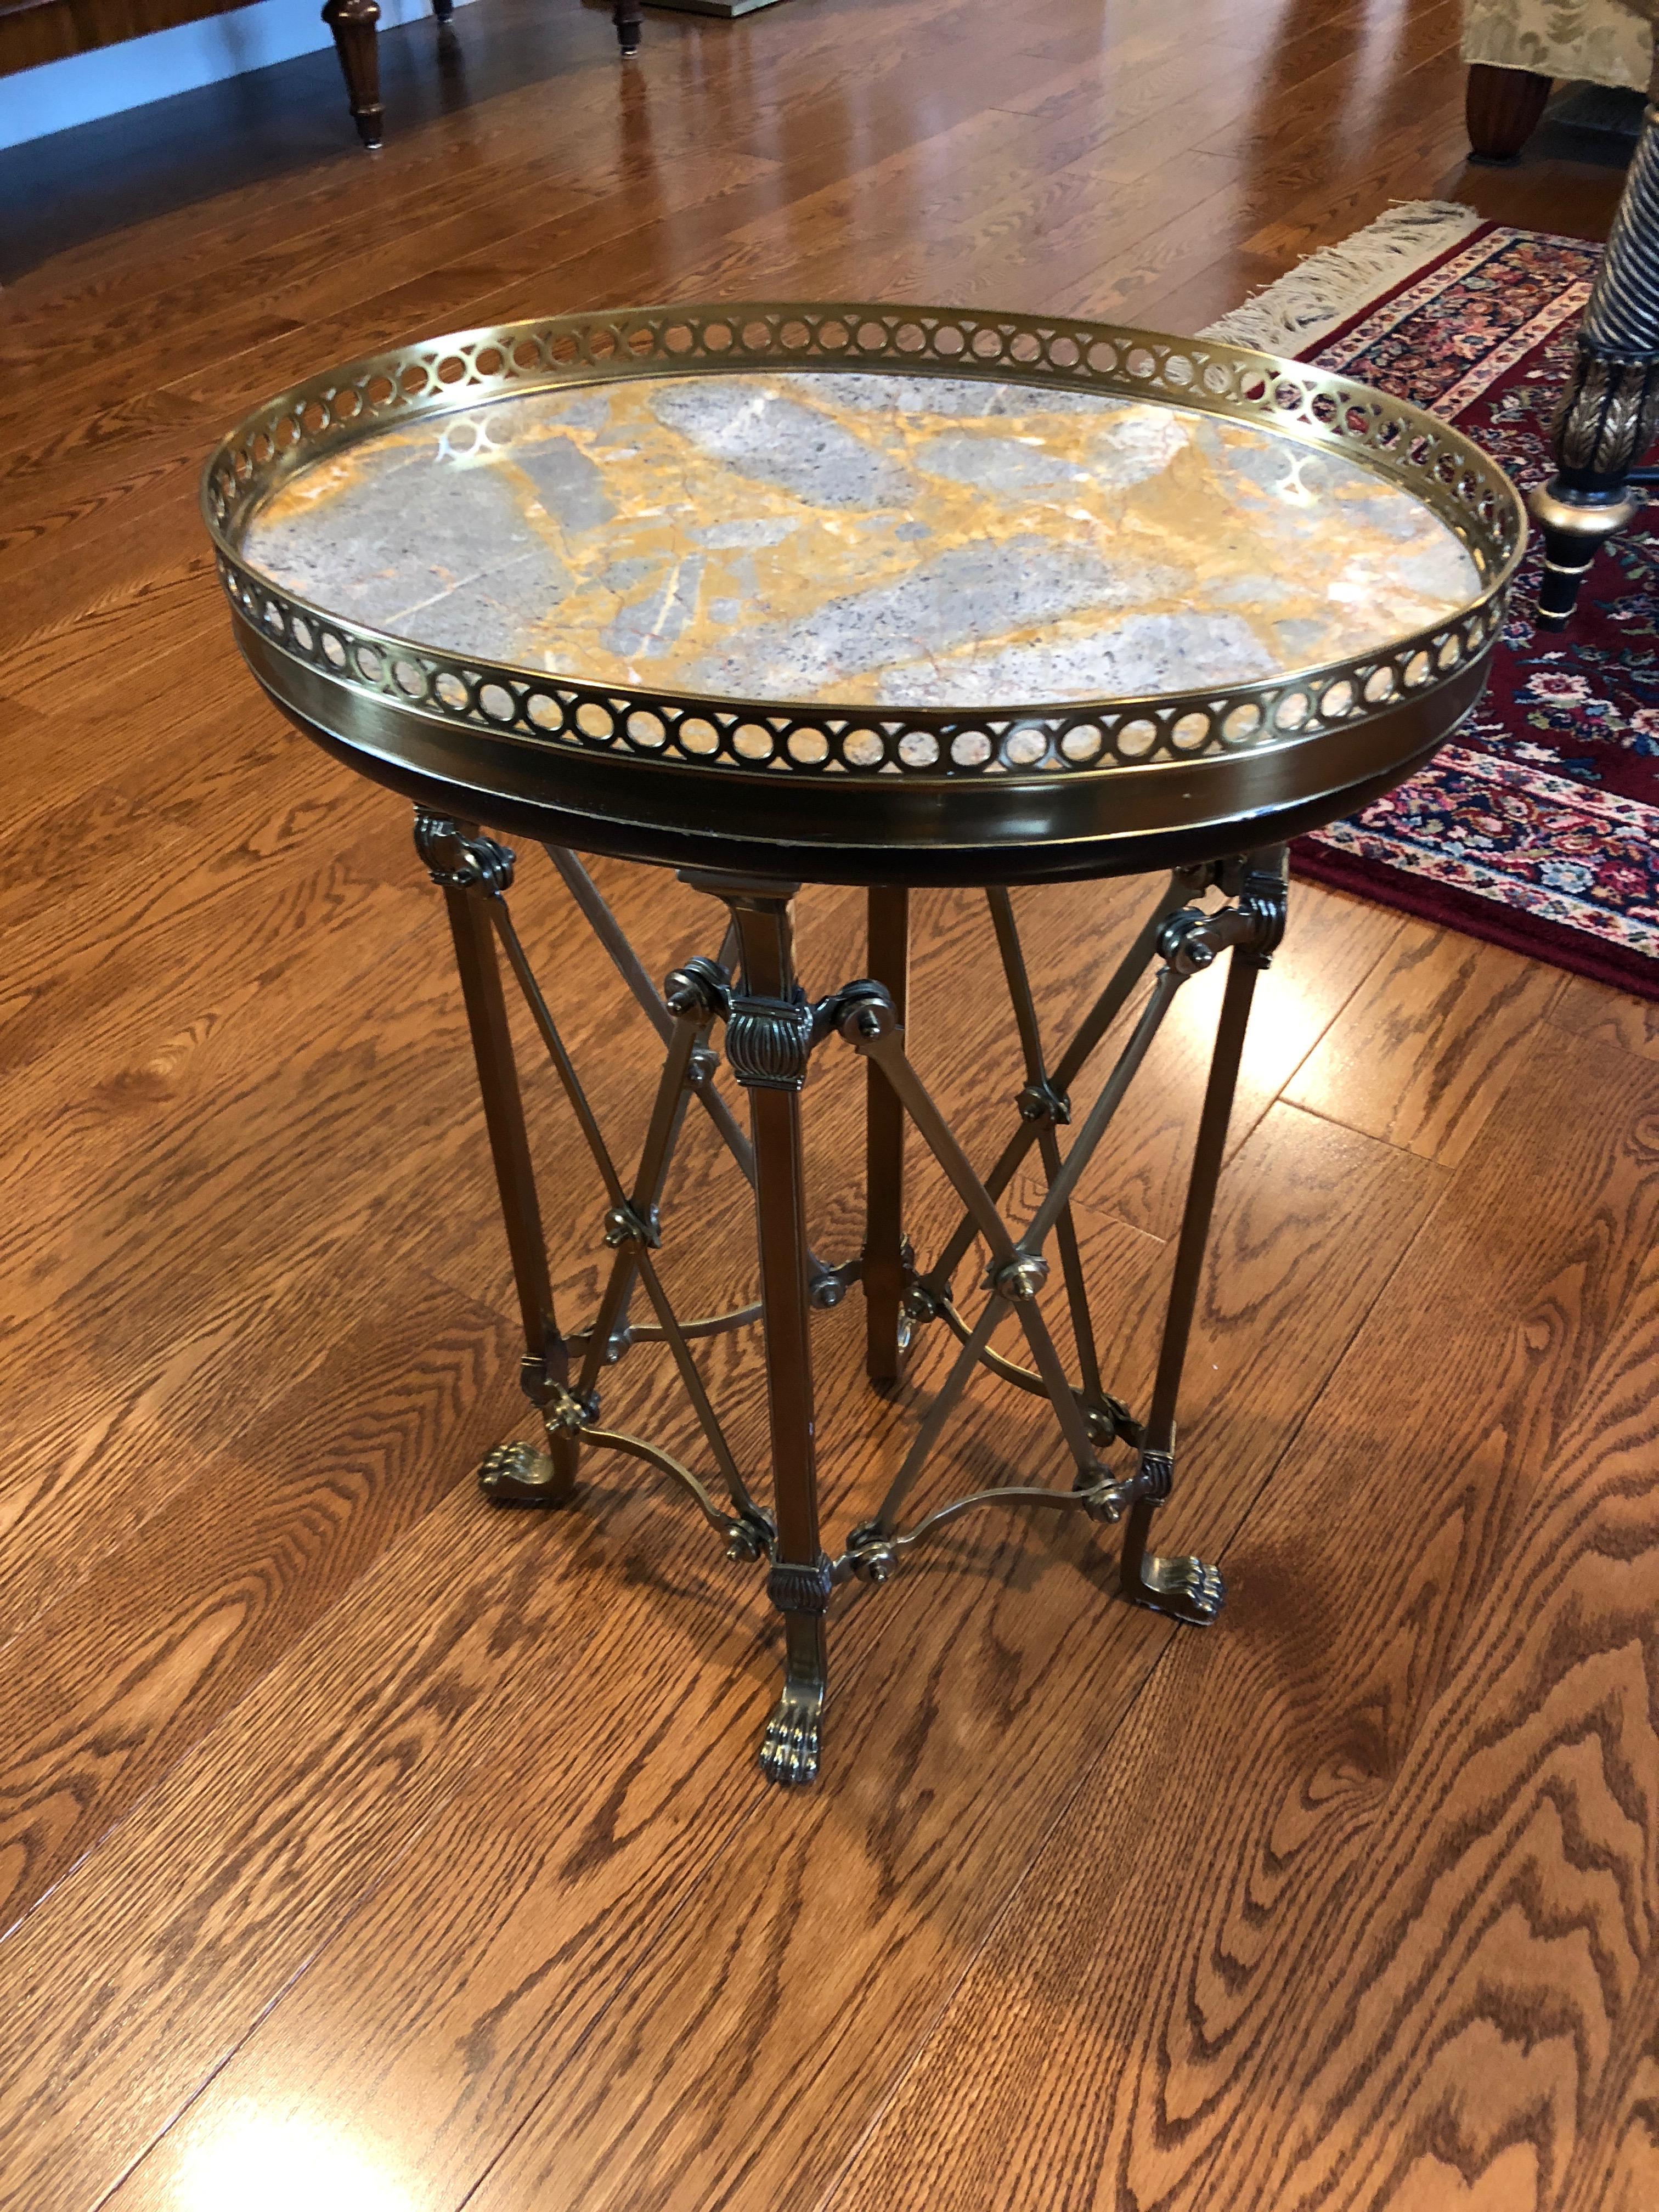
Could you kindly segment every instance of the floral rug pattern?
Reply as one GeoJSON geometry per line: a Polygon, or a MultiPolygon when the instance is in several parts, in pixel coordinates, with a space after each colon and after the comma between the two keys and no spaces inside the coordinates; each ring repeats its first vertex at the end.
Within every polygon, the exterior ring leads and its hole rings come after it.
{"type": "MultiPolygon", "coordinates": [[[[1428,769],[1354,817],[1297,843],[1297,872],[1659,1000],[1659,507],[1653,507],[1598,557],[1566,633],[1535,634],[1532,617],[1542,549],[1532,547],[1482,705],[1428,769]]],[[[1600,249],[1587,242],[1489,225],[1310,350],[1310,358],[1409,398],[1456,422],[1528,489],[1550,474],[1549,431],[1600,249]]]]}

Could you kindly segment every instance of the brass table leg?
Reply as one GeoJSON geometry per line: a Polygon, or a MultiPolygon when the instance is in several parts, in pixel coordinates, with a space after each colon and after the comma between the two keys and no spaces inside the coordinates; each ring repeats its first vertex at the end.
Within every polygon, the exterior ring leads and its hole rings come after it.
{"type": "MultiPolygon", "coordinates": [[[[545,1413],[550,1388],[562,1389],[568,1380],[568,1354],[556,1327],[547,1252],[499,965],[489,902],[500,900],[513,881],[513,855],[478,833],[477,826],[422,813],[416,817],[416,845],[434,879],[443,890],[464,997],[525,1335],[522,1378],[526,1395],[545,1413]]],[[[556,1504],[567,1500],[574,1486],[579,1446],[572,1435],[550,1420],[546,1455],[520,1443],[497,1447],[480,1473],[485,1488],[503,1502],[556,1504]]]]}
{"type": "Polygon", "coordinates": [[[782,1615],[787,1638],[782,1695],[764,1730],[759,1759],[769,1778],[787,1785],[811,1784],[818,1772],[822,1715],[827,1691],[826,1613],[832,1585],[831,1564],[821,1547],[817,1507],[808,1271],[799,1101],[813,1041],[813,1016],[796,983],[793,957],[793,884],[750,884],[687,871],[684,878],[725,900],[738,931],[741,973],[726,1016],[726,1054],[734,1077],[750,1095],[776,1540],[768,1584],[771,1601],[782,1615]]]}
{"type": "Polygon", "coordinates": [[[524,1384],[547,1430],[548,1449],[507,1443],[486,1455],[480,1486],[495,1504],[556,1504],[569,1496],[584,1448],[623,1452],[678,1484],[738,1562],[763,1561],[785,1632],[784,1685],[759,1747],[763,1770],[781,1785],[809,1784],[818,1773],[827,1683],[826,1612],[834,1588],[849,1578],[884,1583],[920,1545],[963,1514],[991,1506],[1125,1521],[1121,1586],[1130,1599],[1194,1624],[1213,1620],[1224,1600],[1220,1571],[1196,1559],[1150,1553],[1151,1517],[1171,1490],[1178,1396],[1254,990],[1284,932],[1286,891],[1284,850],[1176,872],[1066,1047],[1050,1066],[1009,893],[987,895],[1025,1068],[1016,1130],[982,1181],[905,1048],[908,898],[898,889],[870,894],[870,974],[809,1003],[797,981],[793,946],[795,883],[686,868],[681,878],[722,902],[730,919],[717,957],[692,956],[656,992],[594,883],[574,854],[551,854],[573,899],[665,1048],[647,1129],[631,1177],[619,1168],[507,908],[514,855],[472,824],[420,812],[416,844],[448,907],[525,1333],[524,1384]],[[1225,957],[1230,963],[1179,1237],[1151,1411],[1144,1425],[1103,1386],[1072,1202],[1184,982],[1225,957]],[[878,1383],[896,1376],[910,1328],[942,1320],[959,1346],[874,1516],[850,1530],[838,1554],[825,1554],[817,1516],[811,1310],[836,1304],[861,1274],[866,1294],[866,1364],[878,1383]],[[568,1337],[558,1332],[497,951],[504,956],[608,1198],[602,1233],[612,1256],[592,1322],[568,1337]],[[705,1109],[755,1197],[760,1296],[732,1310],[682,1320],[659,1274],[659,1212],[678,1138],[692,1099],[705,1109]],[[862,1257],[834,1267],[816,1260],[806,1242],[799,1096],[814,1048],[836,1036],[866,1060],[866,1224],[862,1257]],[[980,1371],[1048,1402],[1071,1480],[1009,1484],[953,1498],[903,1526],[902,1515],[969,1383],[980,1371]],[[649,1340],[670,1353],[712,1466],[702,1474],[647,1439],[600,1425],[599,1377],[635,1344],[649,1340]],[[696,1340],[759,1322],[764,1328],[772,1510],[752,1496],[696,1363],[696,1340]],[[924,1274],[902,1234],[903,1144],[910,1124],[965,1206],[962,1224],[924,1274]],[[1150,974],[1150,986],[1067,1149],[1071,1087],[1150,974]],[[1047,1192],[1024,1228],[1006,1220],[999,1202],[1030,1150],[1038,1152],[1047,1192]],[[1079,1370],[1074,1380],[1042,1310],[1054,1238],[1079,1370]],[[963,1317],[951,1279],[976,1239],[988,1254],[975,1319],[963,1317]],[[752,1137],[745,1139],[716,1087],[718,1022],[727,1066],[749,1097],[752,1137]],[[991,1340],[1002,1321],[1017,1321],[1027,1359],[1011,1358],[991,1340]],[[636,1290],[653,1318],[629,1317],[636,1290]]]}
{"type": "MultiPolygon", "coordinates": [[[[866,1306],[866,1373],[878,1384],[891,1384],[900,1377],[908,1340],[908,1323],[903,1305],[910,1266],[903,1231],[905,1117],[902,1106],[879,1066],[872,1060],[866,1066],[866,1225],[861,1276],[866,1306]]],[[[903,888],[880,887],[868,892],[868,974],[886,988],[901,1026],[907,1018],[908,967],[908,891],[903,888]]]]}
{"type": "Polygon", "coordinates": [[[1128,1511],[1121,1553],[1121,1582],[1126,1596],[1188,1622],[1209,1623],[1219,1613],[1225,1594],[1221,1570],[1194,1557],[1152,1555],[1148,1549],[1152,1515],[1170,1494],[1173,1476],[1176,1408],[1183,1367],[1207,1249],[1210,1226],[1257,975],[1267,965],[1282,929],[1285,854],[1282,850],[1260,858],[1244,880],[1241,904],[1255,901],[1265,914],[1276,914],[1258,939],[1233,945],[1190,1176],[1152,1401],[1141,1449],[1142,1492],[1128,1511]]]}

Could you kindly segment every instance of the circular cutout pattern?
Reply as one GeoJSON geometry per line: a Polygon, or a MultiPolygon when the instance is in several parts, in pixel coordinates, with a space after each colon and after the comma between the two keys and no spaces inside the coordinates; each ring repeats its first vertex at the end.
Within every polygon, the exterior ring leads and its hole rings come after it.
{"type": "MultiPolygon", "coordinates": [[[[1456,436],[1334,374],[1256,365],[1221,348],[1050,319],[877,307],[836,310],[792,307],[744,309],[740,319],[700,307],[565,319],[437,341],[317,380],[252,418],[222,446],[207,471],[207,495],[227,593],[270,640],[339,681],[526,736],[744,766],[963,775],[1032,772],[1196,757],[1219,747],[1243,751],[1385,708],[1459,671],[1502,629],[1505,584],[1522,528],[1512,493],[1499,472],[1456,436]],[[1159,702],[1155,711],[1093,707],[1084,722],[1050,716],[995,717],[965,728],[942,712],[872,726],[849,719],[793,729],[672,698],[657,705],[535,688],[527,672],[465,664],[318,624],[258,577],[241,575],[233,559],[240,527],[276,471],[307,462],[307,446],[353,438],[473,392],[592,380],[594,366],[624,361],[629,370],[732,360],[740,356],[921,374],[1006,364],[1026,384],[1110,391],[1291,425],[1408,484],[1460,538],[1487,583],[1484,600],[1419,647],[1325,679],[1258,687],[1255,698],[1159,702]]],[[[458,457],[484,442],[489,423],[454,410],[443,434],[458,457]]]]}

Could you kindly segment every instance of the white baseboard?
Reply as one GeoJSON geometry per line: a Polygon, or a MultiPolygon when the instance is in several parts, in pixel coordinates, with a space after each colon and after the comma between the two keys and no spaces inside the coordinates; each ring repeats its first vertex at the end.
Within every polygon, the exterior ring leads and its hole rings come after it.
{"type": "MultiPolygon", "coordinates": [[[[0,149],[14,146],[330,46],[331,37],[320,18],[319,0],[253,0],[253,4],[0,78],[0,149]]],[[[430,0],[380,0],[382,31],[431,15],[430,0]]]]}

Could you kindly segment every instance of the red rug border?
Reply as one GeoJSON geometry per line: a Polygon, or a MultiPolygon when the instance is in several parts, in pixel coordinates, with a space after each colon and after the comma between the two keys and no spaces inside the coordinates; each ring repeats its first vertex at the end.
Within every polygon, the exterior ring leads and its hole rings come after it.
{"type": "Polygon", "coordinates": [[[1295,841],[1291,848],[1292,875],[1409,915],[1429,924],[1480,939],[1650,1002],[1659,1003],[1659,965],[1640,954],[1599,942],[1591,934],[1448,885],[1415,878],[1405,871],[1306,839],[1295,841]]]}
{"type": "MultiPolygon", "coordinates": [[[[1340,342],[1376,312],[1386,301],[1420,282],[1475,244],[1501,228],[1524,228],[1528,227],[1501,224],[1494,219],[1486,219],[1406,276],[1375,295],[1346,318],[1310,342],[1294,358],[1304,362],[1313,355],[1340,342]]],[[[1555,234],[1538,233],[1547,236],[1555,234]]]]}
{"type": "MultiPolygon", "coordinates": [[[[1659,964],[1640,954],[1601,942],[1587,933],[1452,886],[1416,877],[1407,871],[1308,838],[1294,841],[1290,851],[1294,876],[1507,950],[1651,1003],[1659,1003],[1659,964]]],[[[1449,246],[1313,340],[1296,358],[1304,359],[1341,343],[1393,297],[1424,280],[1500,228],[1531,228],[1485,218],[1449,246]]]]}

